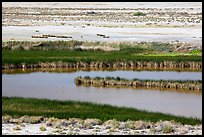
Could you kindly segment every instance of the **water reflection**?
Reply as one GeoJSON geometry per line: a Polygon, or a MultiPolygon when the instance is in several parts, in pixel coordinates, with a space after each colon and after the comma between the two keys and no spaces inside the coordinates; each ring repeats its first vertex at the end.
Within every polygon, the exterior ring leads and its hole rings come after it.
{"type": "Polygon", "coordinates": [[[111,69],[107,70],[91,70],[91,72],[88,68],[88,70],[74,69],[49,69],[45,68],[47,69],[16,69],[6,70],[2,70],[2,74],[26,74],[36,72],[43,72],[48,73],[46,72],[53,73],[65,73],[82,72],[81,75],[84,76],[83,74],[89,74],[90,77],[93,73],[93,75],[102,77],[111,75],[115,76],[119,76],[125,78],[131,79],[135,78],[142,79],[167,79],[184,80],[188,80],[186,79],[193,80],[202,80],[202,72],[198,72],[178,71],[167,71],[143,70],[115,70],[111,69]],[[133,75],[134,74],[136,75],[133,75]]]}
{"type": "Polygon", "coordinates": [[[156,90],[162,92],[171,92],[169,91],[176,92],[182,92],[186,94],[202,94],[202,90],[193,90],[177,89],[172,89],[174,88],[170,89],[166,88],[155,87],[151,87],[147,88],[148,87],[131,87],[123,86],[117,87],[119,86],[115,87],[117,86],[110,86],[108,85],[103,87],[99,86],[89,85],[77,85],[77,87],[83,86],[85,87],[89,87],[104,88],[118,88],[116,89],[120,88],[123,89],[127,89],[142,90],[152,91],[156,90]]]}
{"type": "Polygon", "coordinates": [[[185,68],[176,68],[178,69],[173,68],[169,69],[171,68],[150,68],[146,67],[140,68],[136,67],[138,68],[122,68],[118,69],[110,68],[39,68],[23,69],[4,69],[3,68],[2,73],[11,74],[20,73],[24,73],[41,72],[46,72],[63,73],[73,72],[82,71],[121,71],[145,71],[167,71],[184,72],[202,72],[202,69],[185,68]]]}

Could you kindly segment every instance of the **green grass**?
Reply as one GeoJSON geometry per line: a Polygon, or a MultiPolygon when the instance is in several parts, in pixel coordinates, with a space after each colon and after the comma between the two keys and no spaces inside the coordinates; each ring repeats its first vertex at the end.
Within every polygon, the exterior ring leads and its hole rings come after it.
{"type": "Polygon", "coordinates": [[[190,54],[195,55],[202,55],[202,50],[192,50],[190,53],[190,54]]]}
{"type": "Polygon", "coordinates": [[[60,101],[44,99],[23,98],[13,97],[2,97],[2,115],[21,116],[25,115],[34,116],[43,116],[47,117],[66,118],[64,119],[73,118],[79,118],[83,119],[90,118],[97,118],[103,121],[105,121],[111,119],[115,119],[119,121],[136,120],[140,120],[156,122],[162,120],[173,120],[180,123],[193,125],[202,123],[202,120],[195,118],[189,118],[160,113],[144,111],[131,108],[119,107],[112,106],[108,105],[96,104],[84,102],[70,101],[60,101]]]}
{"type": "Polygon", "coordinates": [[[147,56],[175,56],[173,57],[178,56],[202,56],[202,50],[196,50],[189,52],[185,53],[171,52],[164,53],[152,54],[153,53],[142,54],[140,55],[147,56]]]}
{"type": "Polygon", "coordinates": [[[56,62],[60,61],[65,62],[77,62],[81,61],[83,62],[100,61],[107,62],[124,61],[122,62],[129,61],[150,61],[154,62],[171,61],[178,61],[176,62],[185,61],[197,61],[202,62],[202,51],[200,50],[196,51],[192,51],[186,54],[173,52],[175,45],[170,43],[150,42],[141,42],[129,43],[125,42],[121,43],[94,42],[85,42],[77,41],[71,40],[73,41],[48,41],[40,42],[18,41],[10,41],[2,43],[2,64],[12,64],[17,65],[23,63],[30,64],[42,62],[56,62]],[[77,46],[81,46],[92,47],[98,46],[103,47],[111,47],[115,49],[120,49],[118,50],[109,52],[100,50],[83,50],[77,46]],[[36,48],[35,45],[39,45],[36,48]]]}
{"type": "Polygon", "coordinates": [[[153,55],[155,56],[149,56],[137,55],[134,51],[130,52],[126,51],[116,51],[110,52],[94,51],[96,52],[90,51],[45,51],[21,50],[23,51],[15,50],[16,51],[8,50],[3,50],[2,53],[2,64],[19,64],[24,63],[29,64],[43,62],[56,62],[60,61],[65,62],[78,62],[80,61],[84,62],[99,61],[109,62],[122,61],[150,61],[154,62],[171,61],[178,61],[176,62],[185,61],[202,61],[202,56],[193,56],[195,55],[189,56],[159,56],[153,55]]]}
{"type": "Polygon", "coordinates": [[[133,16],[145,16],[147,14],[140,12],[137,12],[133,13],[133,16]]]}

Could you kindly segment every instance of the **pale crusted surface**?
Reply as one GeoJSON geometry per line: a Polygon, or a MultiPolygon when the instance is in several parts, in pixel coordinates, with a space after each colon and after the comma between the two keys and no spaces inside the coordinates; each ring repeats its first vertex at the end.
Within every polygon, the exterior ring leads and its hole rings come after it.
{"type": "Polygon", "coordinates": [[[73,37],[71,38],[75,40],[90,41],[164,41],[177,41],[175,40],[197,43],[201,44],[202,40],[202,3],[197,2],[197,3],[158,3],[109,3],[56,3],[23,3],[3,3],[2,12],[2,30],[3,40],[72,40],[70,39],[53,38],[43,39],[32,39],[31,36],[34,35],[50,34],[55,35],[68,35],[73,37]],[[146,14],[146,16],[133,16],[133,12],[141,12],[146,14]],[[97,32],[105,35],[110,38],[105,38],[96,36],[97,32]]]}
{"type": "MultiPolygon", "coordinates": [[[[154,8],[163,8],[161,9],[168,8],[194,8],[201,8],[202,5],[202,2],[163,2],[157,3],[159,2],[2,2],[2,6],[5,7],[41,7],[48,7],[65,8],[69,7],[76,8],[141,8],[147,8],[150,6],[154,8]]],[[[201,10],[203,9],[199,9],[201,10]]]]}
{"type": "Polygon", "coordinates": [[[66,119],[46,118],[42,119],[36,124],[25,123],[29,117],[27,116],[22,117],[19,119],[14,119],[8,116],[6,117],[2,117],[3,121],[2,128],[2,134],[5,135],[47,135],[51,134],[60,135],[155,135],[153,134],[160,135],[164,134],[171,135],[179,135],[183,134],[188,135],[202,135],[202,125],[194,125],[196,126],[178,124],[172,121],[160,121],[156,123],[141,121],[129,121],[123,122],[114,120],[109,120],[104,122],[100,122],[100,120],[96,119],[86,119],[84,120],[76,118],[71,118],[67,120],[66,119]],[[25,122],[20,121],[24,120],[25,122]]]}

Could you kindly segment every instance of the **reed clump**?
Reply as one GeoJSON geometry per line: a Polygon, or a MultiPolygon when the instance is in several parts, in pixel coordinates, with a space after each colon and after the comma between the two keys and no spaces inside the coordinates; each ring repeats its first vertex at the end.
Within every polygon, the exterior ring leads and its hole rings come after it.
{"type": "Polygon", "coordinates": [[[104,86],[127,87],[137,88],[141,87],[152,88],[171,89],[176,89],[190,90],[201,91],[202,89],[202,80],[184,80],[186,81],[180,80],[149,80],[133,79],[131,80],[118,77],[108,77],[104,78],[100,77],[95,78],[91,78],[87,76],[83,78],[81,77],[77,77],[75,80],[76,85],[83,85],[98,86],[104,86]]]}

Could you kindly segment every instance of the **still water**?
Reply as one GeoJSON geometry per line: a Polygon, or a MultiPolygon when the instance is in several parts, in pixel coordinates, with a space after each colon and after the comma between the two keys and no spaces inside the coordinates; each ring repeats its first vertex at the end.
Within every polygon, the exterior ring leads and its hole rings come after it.
{"type": "Polygon", "coordinates": [[[61,73],[53,72],[34,72],[28,73],[2,74],[2,96],[6,96],[10,97],[13,96],[22,97],[43,98],[61,100],[73,100],[90,102],[104,104],[108,104],[116,106],[122,106],[131,107],[144,110],[167,113],[176,115],[180,115],[188,117],[193,117],[202,118],[202,94],[197,93],[179,92],[167,90],[163,91],[158,90],[122,88],[102,88],[79,86],[75,86],[74,79],[79,76],[87,76],[94,77],[98,76],[103,77],[110,76],[115,77],[117,76],[130,79],[136,78],[141,79],[164,79],[185,80],[189,79],[194,80],[202,80],[202,72],[187,72],[165,71],[78,71],[76,72],[65,72],[61,73]]]}

